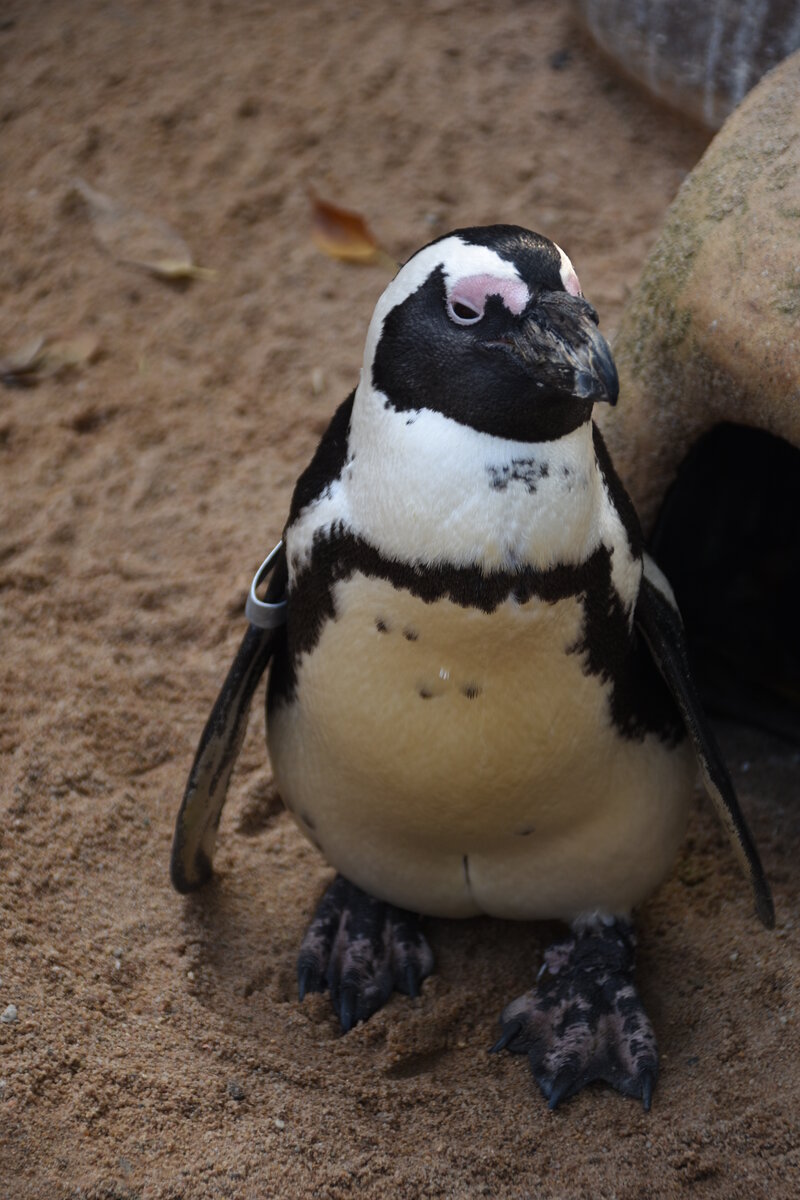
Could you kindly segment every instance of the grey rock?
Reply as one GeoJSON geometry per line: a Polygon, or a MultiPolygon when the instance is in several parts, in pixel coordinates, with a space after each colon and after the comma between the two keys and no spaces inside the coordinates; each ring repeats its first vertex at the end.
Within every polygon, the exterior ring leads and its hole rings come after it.
{"type": "Polygon", "coordinates": [[[768,71],[800,47],[800,0],[710,0],[706,3],[685,0],[578,0],[578,10],[599,47],[626,73],[648,88],[653,94],[714,130],[718,128],[754,85],[768,71]]]}

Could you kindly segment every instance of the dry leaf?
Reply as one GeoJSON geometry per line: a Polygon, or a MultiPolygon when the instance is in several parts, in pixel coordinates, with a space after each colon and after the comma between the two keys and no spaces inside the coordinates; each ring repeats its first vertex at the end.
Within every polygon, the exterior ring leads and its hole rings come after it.
{"type": "Polygon", "coordinates": [[[56,377],[94,361],[98,355],[100,348],[100,341],[95,335],[86,333],[69,340],[58,340],[50,342],[42,336],[34,339],[15,354],[0,360],[0,380],[8,387],[33,386],[44,379],[56,377]]]}
{"type": "Polygon", "coordinates": [[[177,280],[189,278],[210,279],[215,278],[217,272],[213,269],[200,267],[184,260],[174,259],[166,259],[158,262],[140,264],[158,276],[168,280],[177,280]]]}
{"type": "Polygon", "coordinates": [[[347,262],[361,264],[380,263],[394,271],[398,265],[385,250],[380,247],[360,214],[336,206],[311,193],[312,213],[312,237],[318,249],[330,257],[347,262]]]}
{"type": "Polygon", "coordinates": [[[169,280],[196,278],[212,278],[216,272],[195,265],[188,246],[181,236],[164,221],[149,216],[92,188],[83,179],[75,179],[74,186],[87,204],[94,235],[99,244],[120,262],[141,267],[162,278],[169,280]]]}
{"type": "Polygon", "coordinates": [[[19,387],[32,385],[38,381],[35,376],[36,369],[44,344],[45,339],[39,336],[27,343],[18,351],[5,358],[0,358],[0,379],[8,387],[19,387]]]}

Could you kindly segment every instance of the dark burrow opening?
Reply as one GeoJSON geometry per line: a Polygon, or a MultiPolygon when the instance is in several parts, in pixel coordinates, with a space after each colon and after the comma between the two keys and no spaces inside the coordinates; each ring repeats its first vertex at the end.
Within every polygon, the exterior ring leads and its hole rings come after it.
{"type": "Polygon", "coordinates": [[[697,682],[708,711],[766,729],[800,745],[800,451],[782,439],[759,429],[724,423],[697,440],[681,466],[663,504],[650,541],[651,551],[673,586],[684,619],[697,682]]]}

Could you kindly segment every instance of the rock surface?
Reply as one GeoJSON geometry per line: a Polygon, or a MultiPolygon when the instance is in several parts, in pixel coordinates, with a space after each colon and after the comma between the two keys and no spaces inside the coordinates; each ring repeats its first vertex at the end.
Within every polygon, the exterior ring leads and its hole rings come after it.
{"type": "Polygon", "coordinates": [[[614,348],[622,385],[619,409],[600,415],[614,460],[635,500],[646,529],[651,527],[663,495],[690,446],[702,434],[723,420],[759,427],[800,446],[800,52],[765,77],[726,124],[680,190],[624,314],[614,348]]]}
{"type": "Polygon", "coordinates": [[[796,0],[716,0],[702,5],[693,0],[672,0],[668,3],[646,0],[578,0],[578,10],[599,47],[627,74],[633,77],[659,98],[716,131],[762,75],[800,47],[800,3],[796,0]]]}

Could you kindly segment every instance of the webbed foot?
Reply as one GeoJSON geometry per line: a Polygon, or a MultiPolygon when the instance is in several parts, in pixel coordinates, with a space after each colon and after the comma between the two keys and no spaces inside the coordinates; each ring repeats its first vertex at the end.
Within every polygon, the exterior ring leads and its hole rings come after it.
{"type": "Polygon", "coordinates": [[[345,1032],[369,1017],[385,1004],[394,989],[414,997],[419,994],[420,984],[433,970],[433,956],[415,915],[372,897],[339,875],[327,889],[303,939],[297,965],[299,994],[301,1001],[307,993],[330,990],[333,1007],[345,1032]]]}
{"type": "Polygon", "coordinates": [[[645,1110],[649,1110],[658,1072],[658,1059],[655,1035],[633,983],[635,936],[629,923],[617,920],[611,925],[597,924],[548,948],[536,987],[508,1005],[501,1015],[502,1036],[492,1050],[508,1049],[513,1053],[527,1053],[533,1074],[551,1109],[595,1080],[604,1080],[624,1094],[641,1099],[645,1110]]]}

